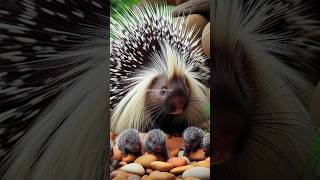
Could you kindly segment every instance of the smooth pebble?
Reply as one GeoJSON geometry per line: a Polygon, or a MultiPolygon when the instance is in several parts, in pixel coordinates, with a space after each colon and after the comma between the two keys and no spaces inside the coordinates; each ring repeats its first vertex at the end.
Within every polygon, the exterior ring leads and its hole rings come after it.
{"type": "Polygon", "coordinates": [[[193,167],[188,169],[182,174],[182,178],[184,179],[188,177],[196,177],[201,179],[202,180],[209,180],[210,178],[210,169],[205,167],[193,167]]]}

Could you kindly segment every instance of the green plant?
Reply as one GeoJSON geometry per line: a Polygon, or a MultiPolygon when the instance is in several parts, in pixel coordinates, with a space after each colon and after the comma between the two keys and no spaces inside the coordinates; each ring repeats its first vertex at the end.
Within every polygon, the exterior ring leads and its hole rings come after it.
{"type": "Polygon", "coordinates": [[[139,3],[140,0],[112,0],[110,1],[111,13],[111,17],[113,17],[117,15],[117,12],[121,14],[121,13],[125,12],[123,10],[124,6],[125,8],[129,8],[139,3]]]}

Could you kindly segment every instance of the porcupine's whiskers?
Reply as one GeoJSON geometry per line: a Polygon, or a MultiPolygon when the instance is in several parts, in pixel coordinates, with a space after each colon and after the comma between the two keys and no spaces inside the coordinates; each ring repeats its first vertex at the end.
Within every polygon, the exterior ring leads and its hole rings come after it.
{"type": "MultiPolygon", "coordinates": [[[[147,122],[144,127],[145,128],[147,129],[151,127],[152,128],[160,128],[159,125],[158,125],[155,123],[158,118],[159,120],[159,116],[164,116],[167,109],[166,107],[160,108],[161,106],[160,107],[159,103],[148,103],[150,104],[149,107],[151,106],[155,106],[146,111],[146,116],[147,122]]],[[[160,118],[160,122],[161,121],[165,118],[160,118]]]]}
{"type": "Polygon", "coordinates": [[[154,102],[156,103],[148,103],[146,104],[144,110],[145,108],[145,118],[144,122],[143,127],[142,129],[146,129],[155,127],[154,117],[155,118],[156,118],[161,114],[165,112],[166,111],[162,108],[160,108],[160,103],[154,102]]]}
{"type": "Polygon", "coordinates": [[[158,112],[157,116],[153,116],[153,120],[159,119],[158,123],[159,122],[160,123],[156,126],[159,128],[160,128],[159,125],[159,124],[160,124],[164,121],[166,116],[165,115],[165,111],[166,113],[168,109],[166,108],[168,107],[162,107],[164,108],[160,109],[159,114],[158,112]]]}

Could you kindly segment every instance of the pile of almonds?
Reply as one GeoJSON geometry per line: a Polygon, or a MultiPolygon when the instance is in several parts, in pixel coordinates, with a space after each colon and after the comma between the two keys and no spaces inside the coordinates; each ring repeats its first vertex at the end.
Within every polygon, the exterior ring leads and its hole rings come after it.
{"type": "MultiPolygon", "coordinates": [[[[205,180],[210,179],[210,157],[206,158],[202,149],[200,149],[196,152],[190,154],[190,159],[184,156],[181,150],[184,146],[183,139],[182,137],[169,137],[167,141],[167,146],[169,154],[169,158],[167,161],[163,161],[163,158],[155,155],[146,153],[138,157],[134,157],[133,155],[129,155],[125,157],[122,155],[121,151],[116,148],[113,149],[113,155],[110,160],[115,160],[122,161],[119,163],[120,167],[110,173],[110,179],[115,180],[158,180],[180,180],[184,179],[189,180],[205,180]]],[[[113,135],[110,135],[110,139],[113,140],[115,139],[113,135]]]]}

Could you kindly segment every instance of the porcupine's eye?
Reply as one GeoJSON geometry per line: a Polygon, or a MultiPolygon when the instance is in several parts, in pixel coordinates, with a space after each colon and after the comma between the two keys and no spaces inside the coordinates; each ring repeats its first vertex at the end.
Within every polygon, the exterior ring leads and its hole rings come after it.
{"type": "Polygon", "coordinates": [[[164,86],[162,87],[161,87],[160,91],[160,95],[162,95],[162,96],[166,94],[167,93],[167,89],[166,88],[168,87],[164,86]]]}

